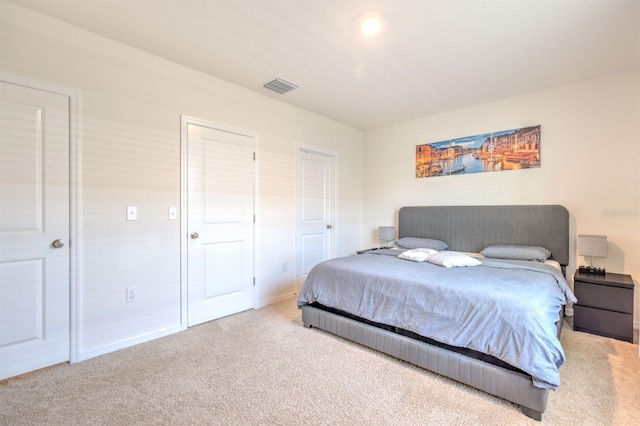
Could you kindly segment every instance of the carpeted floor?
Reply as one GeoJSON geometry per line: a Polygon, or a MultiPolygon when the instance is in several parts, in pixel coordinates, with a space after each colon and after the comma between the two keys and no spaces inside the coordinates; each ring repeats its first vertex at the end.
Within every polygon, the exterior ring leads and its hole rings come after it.
{"type": "MultiPolygon", "coordinates": [[[[295,301],[291,300],[207,323],[170,336],[72,365],[62,365],[0,384],[0,425],[404,425],[532,425],[541,424],[524,416],[515,405],[320,331],[303,327],[295,301]]],[[[640,362],[637,345],[574,331],[566,325],[561,335],[568,361],[561,369],[562,387],[551,394],[542,424],[565,425],[631,425],[640,423],[640,362]]]]}

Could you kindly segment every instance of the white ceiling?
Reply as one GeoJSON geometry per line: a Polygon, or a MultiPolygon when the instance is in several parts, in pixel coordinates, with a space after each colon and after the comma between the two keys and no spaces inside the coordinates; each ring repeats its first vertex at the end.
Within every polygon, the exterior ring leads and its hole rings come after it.
{"type": "Polygon", "coordinates": [[[640,0],[256,0],[10,0],[16,3],[77,26],[277,99],[361,129],[368,129],[640,67],[640,0]],[[377,37],[365,38],[357,29],[360,19],[376,14],[383,20],[383,31],[377,37]],[[261,86],[276,76],[298,84],[299,88],[282,96],[269,91],[261,86]]]}

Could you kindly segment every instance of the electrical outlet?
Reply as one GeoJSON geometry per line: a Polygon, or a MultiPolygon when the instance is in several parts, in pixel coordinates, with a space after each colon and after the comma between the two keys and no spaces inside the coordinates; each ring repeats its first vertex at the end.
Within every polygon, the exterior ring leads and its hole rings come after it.
{"type": "Polygon", "coordinates": [[[288,261],[287,263],[286,261],[282,263],[282,272],[284,272],[288,270],[288,261]]]}
{"type": "Polygon", "coordinates": [[[131,288],[126,288],[126,302],[128,303],[137,301],[137,297],[138,291],[137,287],[129,287],[131,288]]]}
{"type": "Polygon", "coordinates": [[[138,220],[137,219],[137,207],[133,206],[128,206],[127,209],[127,220],[132,221],[138,220]]]}

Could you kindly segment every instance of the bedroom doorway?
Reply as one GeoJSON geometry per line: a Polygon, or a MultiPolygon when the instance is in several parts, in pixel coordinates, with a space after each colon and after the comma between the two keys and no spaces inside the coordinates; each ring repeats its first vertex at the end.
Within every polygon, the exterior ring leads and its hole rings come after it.
{"type": "Polygon", "coordinates": [[[71,98],[65,95],[6,81],[0,81],[0,360],[0,380],[70,360],[70,200],[71,98]]]}
{"type": "Polygon", "coordinates": [[[183,116],[183,158],[186,157],[186,177],[183,173],[183,203],[186,221],[183,225],[183,241],[186,247],[186,291],[187,306],[183,306],[187,313],[186,324],[191,326],[254,308],[254,199],[256,134],[229,128],[183,116]]]}
{"type": "Polygon", "coordinates": [[[332,257],[334,222],[334,197],[333,193],[334,183],[334,156],[332,155],[303,148],[298,149],[297,180],[297,238],[296,263],[297,279],[295,292],[299,293],[306,278],[312,267],[332,257]]]}

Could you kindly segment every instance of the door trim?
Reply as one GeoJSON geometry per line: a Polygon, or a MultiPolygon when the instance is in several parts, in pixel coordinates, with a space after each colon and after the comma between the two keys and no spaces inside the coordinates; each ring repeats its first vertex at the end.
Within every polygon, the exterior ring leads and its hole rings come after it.
{"type": "MultiPolygon", "coordinates": [[[[258,133],[250,130],[237,128],[211,121],[201,119],[186,115],[181,115],[180,132],[180,264],[181,326],[181,330],[186,330],[188,326],[188,270],[187,266],[188,242],[188,202],[187,198],[188,192],[187,184],[188,178],[188,172],[187,125],[192,124],[247,136],[254,138],[256,156],[259,148],[259,140],[258,133]]],[[[255,219],[253,229],[253,241],[252,265],[254,276],[254,294],[253,307],[257,306],[258,292],[258,284],[256,276],[257,219],[255,219]]],[[[253,198],[254,217],[258,218],[258,164],[257,159],[254,163],[253,198]]]]}
{"type": "Polygon", "coordinates": [[[69,363],[75,363],[83,360],[82,351],[82,315],[81,294],[82,284],[80,280],[82,267],[81,259],[82,245],[81,237],[82,233],[81,212],[81,194],[80,190],[82,179],[80,166],[81,162],[81,92],[75,89],[2,71],[0,71],[0,81],[29,88],[53,93],[67,97],[69,101],[69,230],[69,284],[70,306],[69,318],[70,322],[69,339],[69,363]]]}

